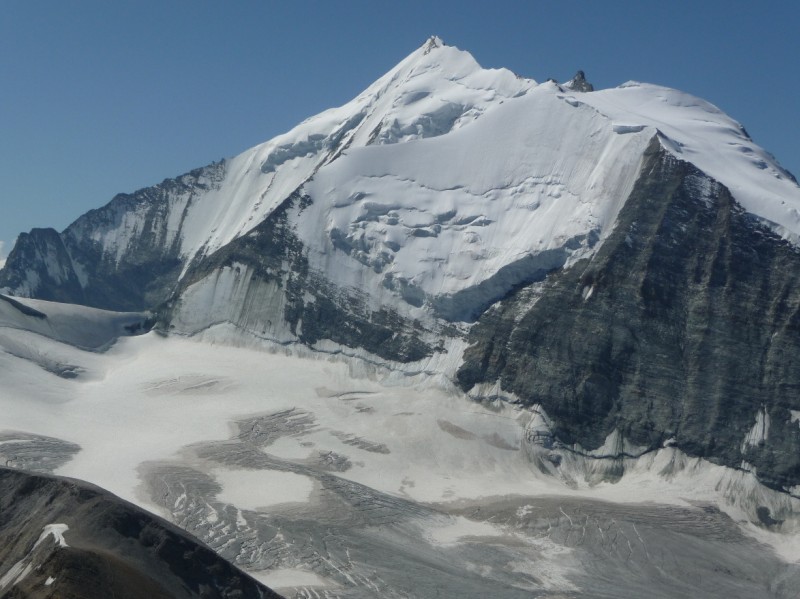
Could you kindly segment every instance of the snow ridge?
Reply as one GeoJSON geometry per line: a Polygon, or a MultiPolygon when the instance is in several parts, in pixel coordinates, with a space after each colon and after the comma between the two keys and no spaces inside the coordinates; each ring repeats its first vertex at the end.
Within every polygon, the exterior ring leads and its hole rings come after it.
{"type": "Polygon", "coordinates": [[[550,82],[540,84],[507,71],[480,68],[471,55],[432,38],[346,105],[315,115],[288,132],[229,160],[221,187],[193,199],[180,232],[181,251],[188,265],[253,229],[295,190],[301,189],[314,203],[295,223],[313,268],[346,288],[367,288],[376,306],[400,297],[410,310],[428,305],[447,320],[468,320],[517,284],[538,280],[543,273],[592,254],[608,233],[638,173],[641,155],[653,136],[680,159],[687,160],[729,188],[740,203],[790,241],[800,240],[800,188],[772,157],[752,142],[739,124],[711,104],[684,93],[655,85],[628,83],[611,90],[581,92],[550,82]]]}

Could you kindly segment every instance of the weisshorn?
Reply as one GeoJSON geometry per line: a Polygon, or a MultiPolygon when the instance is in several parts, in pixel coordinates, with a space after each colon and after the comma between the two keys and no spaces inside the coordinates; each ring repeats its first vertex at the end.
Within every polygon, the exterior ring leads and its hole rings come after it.
{"type": "MultiPolygon", "coordinates": [[[[61,231],[40,228],[21,235],[0,273],[0,456],[8,467],[84,479],[174,522],[278,592],[295,597],[795,597],[800,577],[800,188],[794,178],[716,106],[677,90],[635,82],[596,92],[580,72],[573,81],[536,83],[505,70],[483,70],[470,55],[433,37],[349,103],[307,119],[287,133],[231,158],[112,200],[61,231]]],[[[0,574],[9,586],[15,578],[3,563],[0,574]]]]}

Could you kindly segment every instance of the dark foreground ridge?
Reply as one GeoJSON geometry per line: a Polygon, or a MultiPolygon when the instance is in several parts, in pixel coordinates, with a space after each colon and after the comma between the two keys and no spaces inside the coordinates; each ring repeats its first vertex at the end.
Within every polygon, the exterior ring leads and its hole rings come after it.
{"type": "Polygon", "coordinates": [[[221,598],[280,598],[278,595],[218,556],[210,549],[176,527],[99,488],[73,480],[0,468],[0,598],[43,598],[47,597],[92,599],[221,598]],[[65,525],[69,528],[62,534],[67,546],[60,544],[56,535],[48,533],[54,525],[65,525]]]}

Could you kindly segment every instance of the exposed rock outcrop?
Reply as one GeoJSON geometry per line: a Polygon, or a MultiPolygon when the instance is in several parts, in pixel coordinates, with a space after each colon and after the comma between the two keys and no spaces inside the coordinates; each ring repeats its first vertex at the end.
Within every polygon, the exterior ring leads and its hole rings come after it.
{"type": "Polygon", "coordinates": [[[800,480],[800,429],[789,411],[799,410],[800,364],[790,356],[800,355],[800,266],[798,250],[740,209],[728,190],[686,162],[678,160],[654,143],[647,153],[640,178],[618,218],[615,230],[593,257],[552,275],[537,291],[534,301],[523,289],[487,312],[469,334],[471,343],[457,377],[465,391],[480,383],[499,381],[501,388],[531,404],[541,404],[554,421],[557,438],[589,448],[599,447],[616,428],[633,444],[656,449],[669,440],[688,453],[736,468],[753,468],[764,483],[776,488],[790,488],[800,480]]]}
{"type": "Polygon", "coordinates": [[[102,490],[76,481],[0,468],[0,598],[43,598],[47,597],[96,599],[212,598],[279,598],[279,596],[233,566],[178,528],[102,490]]]}

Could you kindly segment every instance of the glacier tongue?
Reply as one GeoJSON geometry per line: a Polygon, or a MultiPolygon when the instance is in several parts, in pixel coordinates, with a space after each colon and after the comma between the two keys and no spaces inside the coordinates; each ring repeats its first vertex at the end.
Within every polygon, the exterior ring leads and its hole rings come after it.
{"type": "Polygon", "coordinates": [[[798,568],[783,562],[741,532],[775,547],[787,562],[797,561],[797,499],[762,488],[752,474],[730,470],[668,447],[636,458],[599,458],[551,448],[550,420],[544,412],[500,402],[480,404],[419,379],[398,385],[351,376],[357,359],[326,360],[260,352],[152,334],[123,340],[111,351],[99,356],[91,382],[44,378],[35,389],[15,358],[0,352],[4,383],[0,396],[6,430],[0,441],[6,455],[22,454],[31,444],[33,428],[63,454],[57,473],[86,479],[140,505],[167,516],[227,558],[263,576],[283,572],[290,578],[285,587],[302,587],[310,578],[332,597],[434,597],[443,589],[451,596],[520,598],[537,592],[570,593],[593,588],[592,568],[605,569],[607,596],[641,597],[641,581],[653,583],[659,597],[684,596],[684,569],[702,573],[703,597],[793,596],[789,594],[757,595],[751,590],[778,576],[797,581],[798,568]],[[748,522],[764,506],[781,527],[758,528],[748,522]],[[755,563],[771,568],[756,575],[738,572],[738,565],[755,563]],[[715,590],[724,581],[742,586],[732,594],[715,590]],[[548,474],[539,461],[559,470],[556,477],[548,474]],[[42,397],[42,391],[59,399],[59,404],[42,397]],[[695,565],[685,553],[703,556],[695,565]]]}

